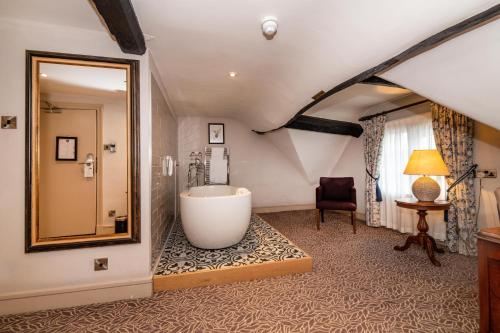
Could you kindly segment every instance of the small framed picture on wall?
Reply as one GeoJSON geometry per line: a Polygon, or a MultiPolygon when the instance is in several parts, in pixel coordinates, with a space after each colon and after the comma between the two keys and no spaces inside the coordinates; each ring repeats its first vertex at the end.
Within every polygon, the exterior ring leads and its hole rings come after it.
{"type": "Polygon", "coordinates": [[[224,134],[224,124],[222,123],[210,123],[208,124],[209,138],[209,144],[223,144],[225,143],[224,134]]]}
{"type": "Polygon", "coordinates": [[[77,137],[70,137],[56,136],[56,161],[77,161],[77,144],[78,140],[77,137]]]}

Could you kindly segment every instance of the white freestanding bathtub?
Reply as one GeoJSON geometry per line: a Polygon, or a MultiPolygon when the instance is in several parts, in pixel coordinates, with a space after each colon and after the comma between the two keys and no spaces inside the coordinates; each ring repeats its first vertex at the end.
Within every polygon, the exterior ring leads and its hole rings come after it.
{"type": "Polygon", "coordinates": [[[210,185],[206,186],[192,187],[189,191],[185,191],[180,194],[180,204],[182,225],[186,236],[190,243],[197,247],[207,249],[216,249],[228,247],[241,241],[245,234],[249,226],[251,214],[251,192],[245,188],[241,188],[224,185],[210,185]]]}

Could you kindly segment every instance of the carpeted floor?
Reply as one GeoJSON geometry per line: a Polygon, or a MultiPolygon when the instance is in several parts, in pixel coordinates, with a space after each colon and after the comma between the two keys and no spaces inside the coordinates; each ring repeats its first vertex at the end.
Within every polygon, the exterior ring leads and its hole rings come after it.
{"type": "Polygon", "coordinates": [[[0,317],[0,332],[394,332],[478,332],[478,317],[476,259],[448,253],[437,255],[443,267],[434,267],[421,249],[414,247],[404,252],[394,252],[393,246],[404,242],[405,236],[390,230],[369,228],[359,223],[358,234],[353,234],[347,216],[326,213],[321,232],[315,229],[315,216],[313,210],[260,215],[314,258],[314,272],[262,280],[160,293],[151,298],[0,317]]]}

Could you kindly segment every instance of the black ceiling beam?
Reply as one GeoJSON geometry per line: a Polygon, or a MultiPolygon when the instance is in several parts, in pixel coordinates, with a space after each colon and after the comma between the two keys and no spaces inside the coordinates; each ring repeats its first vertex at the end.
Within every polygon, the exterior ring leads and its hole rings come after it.
{"type": "Polygon", "coordinates": [[[263,134],[281,129],[294,122],[299,117],[308,110],[325,99],[340,91],[380,73],[385,71],[401,63],[441,44],[462,34],[497,18],[500,14],[500,3],[489,9],[471,17],[423,40],[395,56],[385,61],[380,64],[365,71],[348,80],[343,82],[329,90],[299,110],[286,124],[274,129],[266,131],[253,131],[259,134],[263,134]]]}
{"type": "Polygon", "coordinates": [[[385,111],[370,115],[359,118],[358,121],[365,121],[379,116],[384,115],[398,111],[409,108],[415,106],[425,103],[429,101],[430,100],[426,99],[424,100],[423,100],[405,105],[398,107],[385,111]]]}
{"type": "Polygon", "coordinates": [[[91,0],[94,6],[104,22],[112,36],[116,39],[121,49],[124,53],[141,55],[145,53],[146,49],[145,40],[133,7],[130,0],[91,0]]]}
{"type": "Polygon", "coordinates": [[[365,84],[381,86],[385,86],[389,87],[400,88],[404,89],[404,87],[389,81],[377,76],[372,76],[358,83],[363,84],[365,84]]]}
{"type": "Polygon", "coordinates": [[[323,118],[314,117],[302,115],[291,123],[286,125],[285,127],[295,129],[318,132],[333,134],[345,135],[349,135],[357,138],[364,132],[360,124],[323,118]]]}

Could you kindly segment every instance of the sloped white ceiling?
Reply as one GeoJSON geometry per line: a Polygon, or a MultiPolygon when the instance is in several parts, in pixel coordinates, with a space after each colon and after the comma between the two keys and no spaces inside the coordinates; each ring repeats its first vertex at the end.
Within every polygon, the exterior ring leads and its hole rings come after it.
{"type": "MultiPolygon", "coordinates": [[[[155,37],[147,42],[174,110],[179,115],[219,116],[237,118],[256,130],[268,130],[284,124],[320,90],[324,91],[384,61],[437,32],[498,4],[498,0],[408,0],[360,0],[344,1],[322,0],[309,1],[299,0],[132,0],[144,33],[155,37]],[[272,41],[265,39],[260,29],[262,17],[275,14],[279,23],[278,33],[272,41]],[[227,76],[230,70],[239,73],[233,80],[227,76]]],[[[492,22],[414,58],[385,73],[382,77],[406,87],[422,95],[500,129],[499,92],[500,55],[499,22],[492,22]]],[[[267,136],[312,183],[333,168],[351,137],[283,129],[267,136]]],[[[87,0],[17,0],[0,2],[0,18],[28,20],[101,31],[107,31],[87,0]]],[[[374,93],[375,87],[364,87],[354,100],[349,92],[343,92],[317,105],[306,114],[338,120],[355,121],[367,106],[389,97],[374,93]]],[[[394,95],[403,96],[407,91],[397,91],[394,95]]]]}
{"type": "Polygon", "coordinates": [[[175,111],[183,116],[191,114],[236,117],[256,130],[267,130],[283,124],[321,89],[325,91],[337,84],[385,60],[427,37],[494,5],[498,1],[486,0],[442,0],[438,1],[362,0],[351,1],[255,0],[238,1],[230,0],[132,0],[144,33],[155,36],[147,43],[157,64],[175,111]],[[273,40],[264,39],[260,29],[261,19],[269,14],[276,15],[279,23],[278,33],[273,40]],[[231,70],[240,74],[233,80],[226,75],[231,70]]]}
{"type": "Polygon", "coordinates": [[[127,88],[127,73],[125,69],[96,67],[71,66],[66,64],[40,63],[40,73],[47,75],[39,78],[44,84],[45,89],[49,89],[53,91],[62,89],[63,91],[70,92],[73,87],[78,91],[82,89],[92,91],[125,92],[127,88]]]}
{"type": "Polygon", "coordinates": [[[321,133],[292,129],[287,129],[290,133],[291,140],[297,152],[297,155],[306,174],[308,180],[310,184],[314,184],[318,182],[320,177],[329,174],[330,170],[336,165],[349,141],[353,137],[341,135],[333,135],[325,133],[321,133]]]}
{"type": "Polygon", "coordinates": [[[342,154],[349,141],[354,138],[347,136],[337,135],[284,128],[266,135],[271,141],[288,159],[291,163],[304,177],[310,184],[316,184],[321,176],[328,175],[330,170],[335,166],[342,154]]]}
{"type": "Polygon", "coordinates": [[[409,60],[380,76],[386,79],[402,85],[421,95],[496,128],[500,130],[500,19],[497,20],[460,36],[418,56],[409,60]]]}
{"type": "Polygon", "coordinates": [[[86,29],[90,30],[106,32],[107,29],[95,12],[89,1],[83,0],[0,0],[0,18],[34,21],[44,23],[86,29]]]}
{"type": "Polygon", "coordinates": [[[356,84],[337,93],[308,110],[305,114],[311,116],[342,121],[356,122],[359,117],[364,111],[373,106],[411,94],[413,93],[408,90],[394,87],[370,85],[366,84],[356,84]]]}
{"type": "Polygon", "coordinates": [[[308,179],[307,172],[302,164],[300,159],[296,148],[290,136],[290,129],[282,129],[277,131],[266,134],[266,138],[270,140],[295,168],[300,172],[304,179],[308,179]]]}

